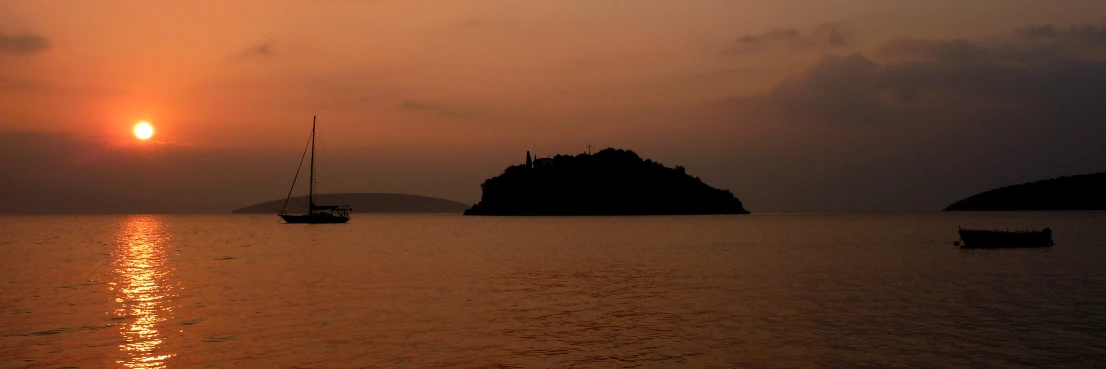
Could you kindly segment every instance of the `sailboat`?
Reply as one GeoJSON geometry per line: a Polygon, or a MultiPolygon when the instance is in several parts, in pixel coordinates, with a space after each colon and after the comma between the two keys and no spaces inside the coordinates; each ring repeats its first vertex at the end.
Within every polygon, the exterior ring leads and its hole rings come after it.
{"type": "Polygon", "coordinates": [[[349,217],[350,207],[343,205],[338,206],[332,205],[316,205],[314,201],[314,190],[315,186],[314,167],[316,128],[315,117],[313,117],[312,129],[309,142],[311,155],[309,175],[309,183],[308,208],[306,213],[286,213],[288,203],[291,198],[303,161],[302,157],[293,181],[292,187],[281,210],[278,214],[286,223],[293,224],[312,224],[345,223],[349,221],[349,217]]]}

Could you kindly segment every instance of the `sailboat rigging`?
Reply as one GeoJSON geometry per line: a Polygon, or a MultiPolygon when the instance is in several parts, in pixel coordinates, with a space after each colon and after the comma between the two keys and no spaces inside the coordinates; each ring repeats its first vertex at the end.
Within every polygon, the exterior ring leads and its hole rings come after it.
{"type": "Polygon", "coordinates": [[[315,117],[313,116],[312,130],[309,141],[311,157],[310,161],[309,178],[308,211],[305,213],[286,213],[288,203],[291,198],[299,172],[302,169],[303,157],[302,157],[293,181],[292,187],[281,210],[278,214],[286,223],[293,224],[298,224],[345,223],[349,221],[349,214],[350,210],[349,206],[343,205],[316,205],[314,201],[314,189],[315,185],[314,170],[314,166],[316,131],[316,126],[315,117]]]}

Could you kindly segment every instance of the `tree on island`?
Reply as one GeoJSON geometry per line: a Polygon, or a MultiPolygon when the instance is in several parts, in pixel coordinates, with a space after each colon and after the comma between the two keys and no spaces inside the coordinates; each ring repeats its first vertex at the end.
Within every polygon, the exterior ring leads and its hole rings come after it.
{"type": "Polygon", "coordinates": [[[698,178],[687,175],[683,167],[669,168],[657,162],[642,159],[633,151],[608,148],[593,154],[557,155],[552,158],[538,158],[531,160],[528,152],[526,165],[509,166],[501,175],[486,180],[481,186],[483,194],[480,202],[464,213],[467,215],[651,215],[674,214],[748,214],[741,202],[730,191],[712,188],[698,178]]]}

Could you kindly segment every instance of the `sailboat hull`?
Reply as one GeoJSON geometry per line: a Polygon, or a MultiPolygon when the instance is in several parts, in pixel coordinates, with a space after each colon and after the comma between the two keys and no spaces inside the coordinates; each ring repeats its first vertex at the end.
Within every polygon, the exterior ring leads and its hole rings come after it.
{"type": "Polygon", "coordinates": [[[335,224],[346,223],[350,220],[348,216],[319,215],[315,214],[280,214],[280,216],[286,223],[293,224],[335,224]]]}

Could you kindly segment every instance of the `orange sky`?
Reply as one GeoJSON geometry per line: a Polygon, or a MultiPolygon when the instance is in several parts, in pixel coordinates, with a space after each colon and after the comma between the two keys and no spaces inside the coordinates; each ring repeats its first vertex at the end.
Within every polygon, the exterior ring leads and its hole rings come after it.
{"type": "MultiPolygon", "coordinates": [[[[1101,25],[1106,1],[634,1],[247,0],[149,1],[0,0],[0,134],[48,133],[130,144],[130,128],[139,119],[158,127],[155,141],[196,150],[297,151],[306,138],[312,114],[320,115],[320,139],[356,167],[358,156],[375,155],[376,167],[357,167],[354,172],[376,175],[373,184],[354,174],[349,190],[416,192],[471,202],[479,198],[479,183],[531,148],[539,153],[572,153],[586,145],[626,147],[671,165],[703,168],[699,175],[716,186],[777,187],[771,178],[758,186],[733,173],[741,171],[708,158],[750,158],[774,153],[786,157],[821,128],[790,128],[742,113],[739,119],[712,108],[721,100],[760,95],[801,74],[824,55],[873,54],[875,49],[899,37],[937,40],[965,39],[984,44],[1026,25],[1101,25]],[[793,30],[802,36],[777,42],[773,30],[793,30]],[[36,37],[46,43],[37,47],[16,41],[36,37]],[[830,31],[842,35],[841,45],[829,42],[830,31]],[[740,44],[742,37],[756,36],[757,44],[740,44]],[[449,188],[440,185],[445,180],[460,182],[449,188]]],[[[777,199],[734,191],[742,198],[751,196],[767,208],[797,209],[802,206],[777,199]]],[[[1039,174],[1038,172],[979,178],[980,185],[1039,174]]],[[[242,201],[265,200],[275,196],[266,188],[263,194],[242,201]]],[[[276,169],[265,181],[284,181],[276,169]]],[[[849,136],[831,144],[844,144],[864,134],[849,136]]]]}

